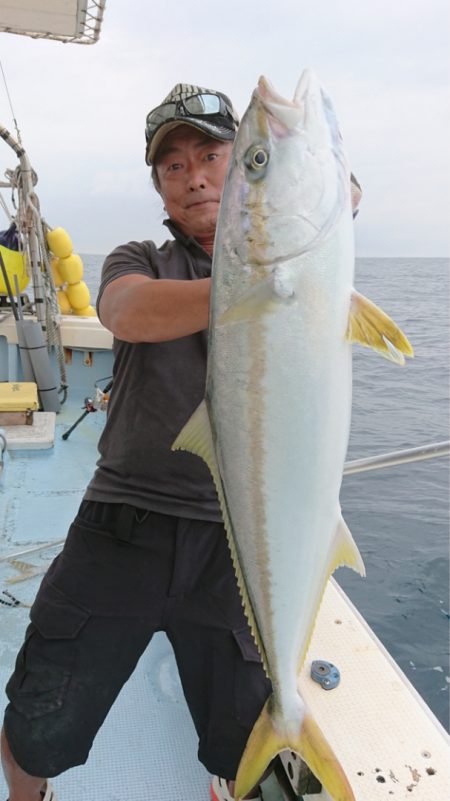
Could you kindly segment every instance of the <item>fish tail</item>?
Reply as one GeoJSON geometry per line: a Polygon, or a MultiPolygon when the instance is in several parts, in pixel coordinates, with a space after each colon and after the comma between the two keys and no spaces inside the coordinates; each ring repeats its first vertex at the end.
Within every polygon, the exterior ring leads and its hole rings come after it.
{"type": "Polygon", "coordinates": [[[272,717],[273,695],[266,703],[250,735],[238,769],[235,788],[235,799],[242,799],[257,785],[273,758],[283,750],[290,750],[298,754],[307,765],[334,801],[355,801],[353,792],[341,765],[311,714],[306,710],[298,735],[282,730],[272,717]]]}

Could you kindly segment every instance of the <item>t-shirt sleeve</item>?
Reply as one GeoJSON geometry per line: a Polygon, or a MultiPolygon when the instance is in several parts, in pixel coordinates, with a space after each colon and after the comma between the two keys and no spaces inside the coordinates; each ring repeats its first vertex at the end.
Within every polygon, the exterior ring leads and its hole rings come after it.
{"type": "Polygon", "coordinates": [[[96,303],[97,311],[99,315],[99,306],[102,295],[105,288],[110,282],[122,276],[134,274],[141,274],[151,278],[156,278],[157,276],[151,262],[150,252],[150,248],[146,247],[146,243],[132,242],[122,245],[113,250],[106,258],[102,267],[101,280],[96,303]]]}

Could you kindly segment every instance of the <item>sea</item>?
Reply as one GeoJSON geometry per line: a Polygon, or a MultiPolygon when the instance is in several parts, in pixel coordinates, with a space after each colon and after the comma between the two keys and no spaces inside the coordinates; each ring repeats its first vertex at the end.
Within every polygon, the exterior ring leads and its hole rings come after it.
{"type": "MultiPolygon", "coordinates": [[[[449,654],[449,459],[444,457],[344,477],[341,492],[343,514],[364,559],[367,574],[364,580],[346,568],[338,569],[335,577],[359,611],[445,728],[449,730],[449,701],[450,677],[449,654]]],[[[384,310],[398,323],[413,345],[416,357],[400,367],[382,358],[367,348],[353,345],[353,410],[348,456],[350,460],[449,440],[449,260],[442,258],[358,258],[356,262],[355,287],[384,310]]],[[[94,301],[97,293],[104,256],[83,255],[85,278],[94,301]]]]}

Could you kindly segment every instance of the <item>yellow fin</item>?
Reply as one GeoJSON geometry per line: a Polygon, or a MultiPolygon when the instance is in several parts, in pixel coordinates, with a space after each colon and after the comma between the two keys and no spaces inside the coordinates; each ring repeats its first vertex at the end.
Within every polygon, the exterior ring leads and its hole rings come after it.
{"type": "Polygon", "coordinates": [[[273,708],[273,695],[266,703],[250,735],[240,763],[236,779],[235,792],[236,799],[242,799],[258,782],[273,758],[284,749],[288,749],[300,755],[334,801],[355,801],[354,794],[341,766],[319,727],[310,714],[306,712],[298,733],[279,729],[271,715],[273,708]]]}
{"type": "Polygon", "coordinates": [[[171,447],[172,451],[179,450],[185,450],[199,456],[205,461],[209,468],[215,482],[218,481],[221,483],[215,453],[213,438],[206,402],[203,400],[181,431],[171,447]]]}
{"type": "Polygon", "coordinates": [[[364,296],[353,289],[351,299],[351,305],[346,335],[346,339],[351,342],[356,342],[373,349],[389,360],[401,365],[405,363],[404,354],[410,357],[414,355],[413,349],[407,338],[390,317],[364,296]]]}
{"type": "MultiPolygon", "coordinates": [[[[341,566],[347,566],[358,572],[361,576],[365,576],[365,568],[361,555],[353,538],[339,510],[339,520],[336,531],[327,572],[324,578],[324,582],[320,588],[317,604],[317,611],[319,610],[326,587],[329,578],[336,569],[341,566]]],[[[304,641],[304,645],[300,654],[297,668],[300,673],[307,654],[315,627],[317,618],[317,614],[311,618],[304,641]]]]}
{"type": "Polygon", "coordinates": [[[341,566],[347,566],[358,572],[361,576],[365,576],[365,567],[361,555],[353,538],[344,520],[341,515],[336,532],[335,540],[330,567],[330,575],[336,569],[341,566]]]}
{"type": "Polygon", "coordinates": [[[203,400],[179,434],[172,446],[172,450],[185,450],[201,457],[206,463],[211,473],[214,482],[218,497],[238,585],[247,619],[253,636],[261,656],[266,673],[268,673],[265,651],[258,629],[238,558],[231,519],[229,513],[219,467],[215,451],[214,440],[208,409],[205,400],[203,400]]]}

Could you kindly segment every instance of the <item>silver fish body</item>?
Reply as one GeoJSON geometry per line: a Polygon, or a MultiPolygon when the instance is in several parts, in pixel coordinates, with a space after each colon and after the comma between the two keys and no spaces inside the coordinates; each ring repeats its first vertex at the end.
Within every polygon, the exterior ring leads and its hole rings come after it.
{"type": "Polygon", "coordinates": [[[310,70],[302,74],[293,102],[285,101],[261,78],[239,128],[221,204],[214,251],[207,376],[205,401],[174,443],[202,456],[208,462],[216,484],[245,609],[274,691],[251,735],[236,779],[239,798],[255,784],[272,757],[285,747],[298,751],[335,799],[350,801],[354,797],[343,771],[298,693],[297,676],[308,647],[315,620],[329,575],[339,564],[347,564],[364,574],[362,559],[341,516],[339,494],[349,434],[351,407],[351,346],[348,334],[353,298],[354,243],[349,171],[333,107],[310,70]]]}

